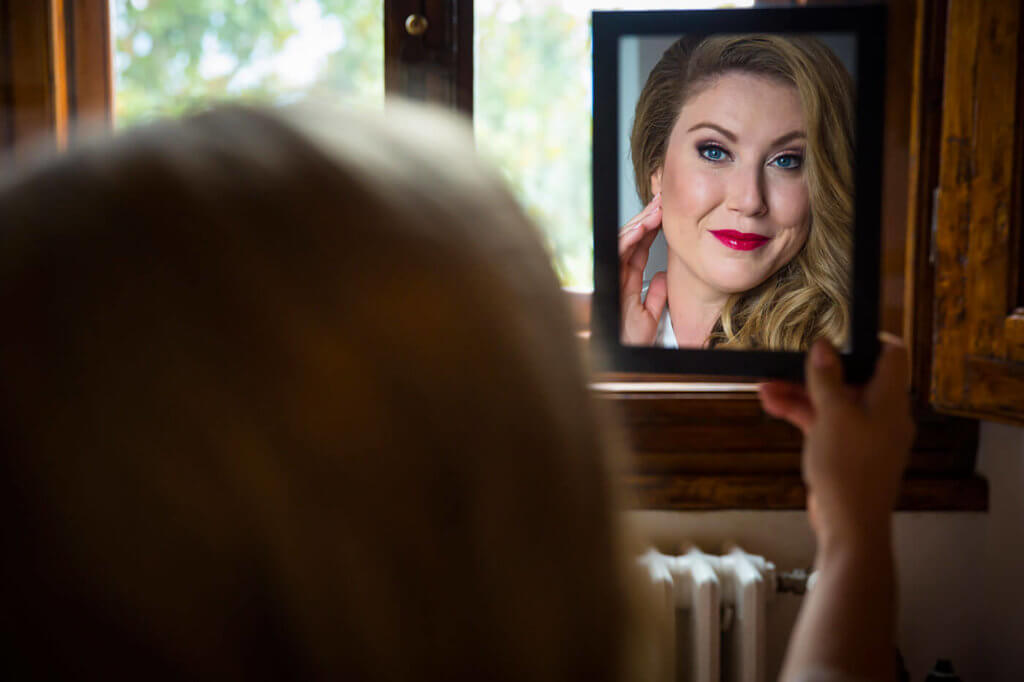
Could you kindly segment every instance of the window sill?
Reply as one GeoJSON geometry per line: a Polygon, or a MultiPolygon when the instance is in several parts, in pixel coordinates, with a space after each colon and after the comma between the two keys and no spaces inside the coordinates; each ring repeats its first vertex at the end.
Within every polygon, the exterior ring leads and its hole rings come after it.
{"type": "MultiPolygon", "coordinates": [[[[591,388],[596,401],[617,416],[631,451],[630,470],[622,474],[635,509],[715,510],[734,509],[763,510],[805,509],[805,492],[800,476],[802,436],[797,429],[764,413],[753,391],[686,390],[663,392],[649,389],[620,391],[591,388]]],[[[915,416],[918,424],[899,509],[911,511],[983,511],[987,509],[987,483],[973,472],[978,438],[977,421],[948,418],[923,409],[915,416]]]]}
{"type": "MultiPolygon", "coordinates": [[[[799,474],[765,475],[740,475],[631,474],[624,476],[633,509],[693,511],[741,510],[776,511],[805,509],[806,491],[799,474]]],[[[938,511],[983,512],[988,510],[988,485],[983,478],[973,474],[961,477],[908,477],[903,483],[896,511],[938,511]]]]}

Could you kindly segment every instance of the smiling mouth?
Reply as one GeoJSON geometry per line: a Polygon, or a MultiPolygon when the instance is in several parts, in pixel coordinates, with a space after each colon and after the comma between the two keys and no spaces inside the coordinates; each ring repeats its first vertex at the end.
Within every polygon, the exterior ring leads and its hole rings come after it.
{"type": "Polygon", "coordinates": [[[709,232],[721,242],[728,247],[735,250],[748,251],[756,249],[767,243],[772,238],[754,233],[747,233],[734,230],[714,230],[709,232]]]}

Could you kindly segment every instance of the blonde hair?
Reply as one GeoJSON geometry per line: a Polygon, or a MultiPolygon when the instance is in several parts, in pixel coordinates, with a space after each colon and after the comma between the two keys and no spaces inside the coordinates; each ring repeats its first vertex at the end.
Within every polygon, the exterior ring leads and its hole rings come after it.
{"type": "Polygon", "coordinates": [[[740,35],[682,38],[669,47],[649,75],[637,104],[631,136],[631,152],[638,194],[645,204],[652,199],[651,177],[664,163],[669,136],[684,105],[724,73],[741,72],[772,78],[796,88],[805,117],[808,147],[804,164],[810,197],[811,219],[807,242],[795,258],[764,282],[750,291],[730,296],[708,343],[717,348],[749,348],[798,351],[807,349],[816,338],[825,337],[841,348],[846,345],[850,325],[853,201],[853,90],[850,76],[836,56],[816,39],[804,36],[740,35]]]}
{"type": "Polygon", "coordinates": [[[443,114],[392,105],[386,114],[228,108],[134,131],[13,175],[0,182],[0,291],[6,327],[0,338],[0,407],[4,626],[10,664],[57,676],[76,670],[155,677],[410,680],[612,680],[620,677],[628,612],[625,559],[606,462],[609,445],[594,413],[566,307],[540,239],[494,173],[473,159],[470,134],[443,114]]]}

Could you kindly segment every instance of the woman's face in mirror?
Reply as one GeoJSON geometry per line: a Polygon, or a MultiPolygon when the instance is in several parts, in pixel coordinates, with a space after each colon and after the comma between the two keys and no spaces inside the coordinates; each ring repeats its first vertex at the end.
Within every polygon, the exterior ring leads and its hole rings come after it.
{"type": "Polygon", "coordinates": [[[702,291],[693,292],[706,301],[755,288],[795,257],[807,239],[810,219],[809,193],[803,164],[806,154],[806,127],[796,88],[768,78],[742,73],[724,74],[684,105],[669,138],[663,167],[652,176],[653,192],[662,192],[663,226],[671,260],[677,259],[702,291]]]}

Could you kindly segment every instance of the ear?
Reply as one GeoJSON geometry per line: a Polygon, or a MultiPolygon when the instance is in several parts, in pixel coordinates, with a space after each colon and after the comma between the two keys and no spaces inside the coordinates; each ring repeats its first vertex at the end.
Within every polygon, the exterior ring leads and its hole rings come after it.
{"type": "Polygon", "coordinates": [[[653,196],[661,192],[661,183],[663,168],[659,167],[651,176],[651,190],[653,196]]]}

